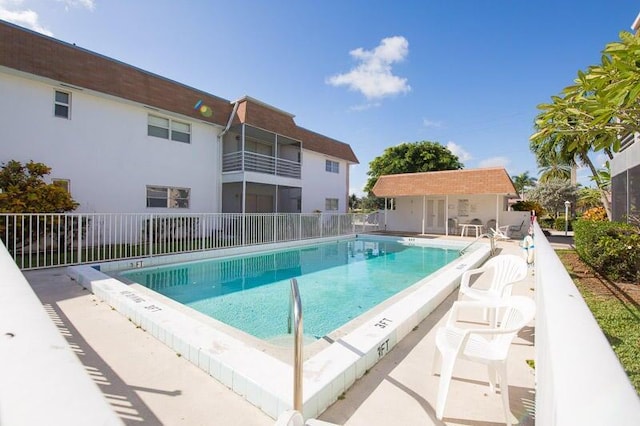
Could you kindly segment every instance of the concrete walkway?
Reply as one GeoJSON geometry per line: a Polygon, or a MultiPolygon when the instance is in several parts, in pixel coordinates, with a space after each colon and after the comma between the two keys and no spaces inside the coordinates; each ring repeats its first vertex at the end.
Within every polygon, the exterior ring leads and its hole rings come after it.
{"type": "MultiPolygon", "coordinates": [[[[54,320],[108,400],[126,424],[137,425],[274,425],[274,420],[165,346],[67,277],[63,268],[24,272],[26,277],[54,320]]],[[[349,390],[319,418],[324,421],[347,425],[488,425],[505,424],[500,395],[489,393],[486,369],[480,365],[461,361],[456,365],[445,412],[444,422],[437,420],[434,412],[439,376],[430,374],[434,353],[434,335],[457,295],[450,297],[349,390]]],[[[512,419],[523,425],[534,425],[534,373],[526,361],[534,358],[534,328],[532,324],[521,332],[512,346],[508,365],[512,419]]],[[[515,286],[514,293],[534,298],[534,281],[531,271],[526,280],[515,286]]],[[[500,252],[521,255],[520,241],[500,241],[498,247],[500,252]]],[[[452,237],[472,242],[472,238],[452,237]]]]}

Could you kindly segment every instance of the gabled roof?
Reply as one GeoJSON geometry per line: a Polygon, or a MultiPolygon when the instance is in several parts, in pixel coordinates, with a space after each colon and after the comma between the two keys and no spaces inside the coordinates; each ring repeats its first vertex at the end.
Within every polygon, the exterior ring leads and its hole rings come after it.
{"type": "Polygon", "coordinates": [[[391,197],[437,195],[468,195],[491,194],[516,195],[517,192],[511,179],[504,168],[484,168],[482,169],[469,169],[429,172],[388,175],[380,176],[372,190],[377,197],[391,197]]]}
{"type": "Polygon", "coordinates": [[[336,140],[298,126],[294,123],[294,115],[288,113],[247,96],[238,100],[238,108],[232,124],[244,123],[280,134],[302,142],[302,148],[321,153],[354,163],[358,163],[358,160],[351,148],[348,144],[336,140]]]}
{"type": "MultiPolygon", "coordinates": [[[[0,20],[0,65],[15,70],[49,80],[81,90],[90,90],[162,110],[179,114],[222,126],[226,125],[233,110],[233,102],[79,47],[14,25],[0,20]],[[204,117],[193,106],[200,100],[214,111],[210,117],[204,117]]],[[[239,105],[234,121],[248,124],[302,141],[303,148],[355,163],[359,162],[349,145],[297,126],[292,115],[246,96],[238,101],[239,105]]]]}

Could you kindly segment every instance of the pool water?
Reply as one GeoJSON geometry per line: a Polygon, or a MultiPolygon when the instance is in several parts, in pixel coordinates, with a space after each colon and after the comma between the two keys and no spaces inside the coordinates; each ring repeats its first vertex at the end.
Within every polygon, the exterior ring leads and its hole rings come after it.
{"type": "Polygon", "coordinates": [[[434,272],[459,257],[459,250],[406,244],[396,241],[359,238],[273,252],[221,259],[216,259],[122,272],[122,276],[209,316],[261,339],[274,340],[287,333],[291,278],[297,278],[303,308],[305,336],[323,337],[375,306],[434,272]]]}

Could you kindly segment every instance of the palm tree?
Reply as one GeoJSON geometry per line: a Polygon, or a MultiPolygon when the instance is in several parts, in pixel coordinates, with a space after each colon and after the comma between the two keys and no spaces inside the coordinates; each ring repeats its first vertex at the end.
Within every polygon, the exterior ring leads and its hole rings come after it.
{"type": "MultiPolygon", "coordinates": [[[[609,218],[611,218],[611,207],[609,199],[609,190],[602,181],[604,175],[596,169],[588,154],[593,145],[589,140],[589,135],[561,133],[555,132],[543,138],[531,138],[530,148],[536,156],[541,175],[539,181],[544,182],[556,179],[571,179],[572,169],[581,165],[588,167],[597,186],[600,190],[602,202],[609,218]]],[[[611,158],[612,154],[610,150],[605,149],[605,154],[611,158]]]]}
{"type": "Polygon", "coordinates": [[[600,190],[595,188],[581,188],[578,192],[578,198],[576,204],[579,209],[586,210],[595,207],[603,206],[602,202],[600,190]]]}
{"type": "Polygon", "coordinates": [[[529,187],[535,186],[537,179],[529,175],[529,171],[526,171],[520,174],[512,176],[512,180],[517,191],[521,196],[524,201],[524,196],[525,190],[529,187]]]}

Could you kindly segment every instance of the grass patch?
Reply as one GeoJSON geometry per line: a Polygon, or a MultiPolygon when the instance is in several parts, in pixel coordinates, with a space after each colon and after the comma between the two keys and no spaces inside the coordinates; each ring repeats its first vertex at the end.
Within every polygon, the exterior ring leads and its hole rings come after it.
{"type": "Polygon", "coordinates": [[[619,285],[614,285],[599,277],[586,265],[580,265],[580,272],[575,265],[575,260],[570,260],[570,256],[575,256],[575,252],[568,250],[556,252],[569,272],[586,303],[590,309],[618,358],[636,391],[640,394],[640,305],[633,298],[626,295],[623,290],[617,291],[619,285]]]}

